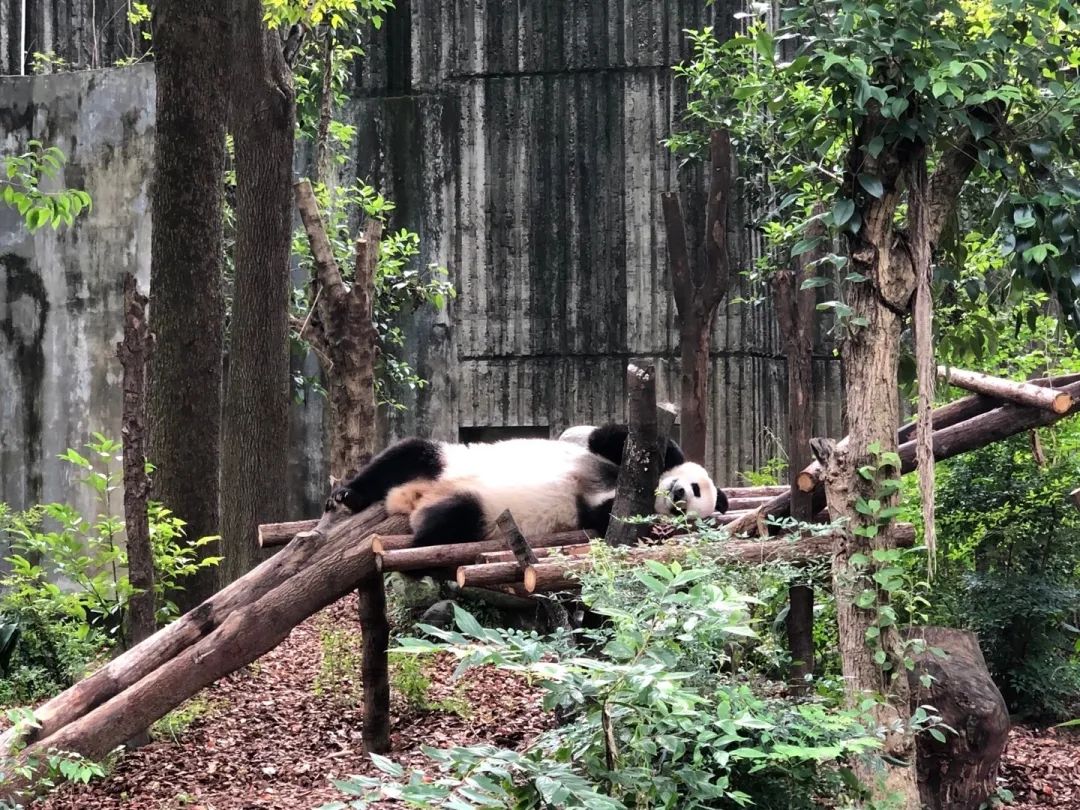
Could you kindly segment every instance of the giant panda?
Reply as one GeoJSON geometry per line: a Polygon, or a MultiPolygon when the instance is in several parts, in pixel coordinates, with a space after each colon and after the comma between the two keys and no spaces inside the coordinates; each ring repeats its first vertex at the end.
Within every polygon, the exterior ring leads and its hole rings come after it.
{"type": "MultiPolygon", "coordinates": [[[[513,439],[487,444],[467,445],[412,438],[399,441],[374,457],[355,477],[331,491],[324,512],[358,512],[382,500],[388,513],[408,515],[416,546],[483,540],[502,511],[509,509],[525,536],[581,529],[605,533],[610,515],[627,432],[625,426],[611,425],[591,429],[584,446],[576,442],[542,439],[513,439]]],[[[701,466],[685,462],[681,449],[672,441],[667,448],[655,507],[658,514],[672,514],[677,510],[702,518],[726,507],[726,500],[701,466]]]]}

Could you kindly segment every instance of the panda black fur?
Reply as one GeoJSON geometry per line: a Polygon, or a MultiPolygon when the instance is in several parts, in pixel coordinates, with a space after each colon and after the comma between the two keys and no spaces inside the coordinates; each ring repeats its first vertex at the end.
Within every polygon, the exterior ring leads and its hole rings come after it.
{"type": "MultiPolygon", "coordinates": [[[[484,539],[498,515],[509,508],[525,536],[580,529],[604,533],[609,519],[627,429],[608,425],[592,431],[586,447],[573,442],[538,439],[516,439],[487,444],[463,445],[413,438],[400,441],[379,454],[351,480],[334,489],[326,505],[327,513],[342,508],[355,513],[383,499],[388,513],[409,515],[415,546],[484,539]]],[[[681,473],[682,452],[673,442],[667,452],[661,484],[670,497],[657,499],[657,512],[671,514],[673,494],[687,512],[708,516],[717,500],[716,488],[697,464],[681,473]]]]}

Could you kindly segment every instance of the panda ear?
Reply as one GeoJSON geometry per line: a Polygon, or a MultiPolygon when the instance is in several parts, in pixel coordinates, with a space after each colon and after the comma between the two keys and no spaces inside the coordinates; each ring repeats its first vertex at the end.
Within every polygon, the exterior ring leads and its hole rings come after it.
{"type": "Polygon", "coordinates": [[[726,495],[722,490],[718,488],[717,493],[715,512],[718,513],[725,513],[728,508],[728,500],[726,495]]]}

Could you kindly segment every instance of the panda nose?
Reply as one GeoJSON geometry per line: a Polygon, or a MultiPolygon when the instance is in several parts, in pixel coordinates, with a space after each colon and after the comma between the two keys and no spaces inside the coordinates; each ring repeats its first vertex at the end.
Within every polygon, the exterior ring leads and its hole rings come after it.
{"type": "Polygon", "coordinates": [[[672,488],[671,493],[672,500],[676,502],[685,501],[685,490],[681,485],[677,485],[672,488]]]}

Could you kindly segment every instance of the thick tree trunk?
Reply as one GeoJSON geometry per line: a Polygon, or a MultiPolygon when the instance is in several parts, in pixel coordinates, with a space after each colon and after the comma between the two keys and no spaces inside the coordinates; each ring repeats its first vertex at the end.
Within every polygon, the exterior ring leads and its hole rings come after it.
{"type": "Polygon", "coordinates": [[[279,518],[283,512],[288,450],[289,366],[288,320],[292,221],[291,181],[294,146],[295,98],[289,69],[284,60],[277,35],[266,28],[259,0],[239,0],[233,9],[232,131],[234,136],[237,185],[235,284],[229,347],[229,368],[225,399],[222,475],[222,548],[221,583],[229,583],[250,570],[256,558],[258,525],[279,518]]]}
{"type": "MultiPolygon", "coordinates": [[[[816,511],[812,493],[802,493],[797,486],[798,472],[811,461],[810,443],[813,426],[813,350],[815,326],[815,292],[813,288],[803,288],[803,282],[815,274],[814,262],[823,258],[827,247],[823,245],[798,261],[796,270],[783,270],[774,275],[774,288],[780,333],[786,349],[788,386],[787,421],[787,444],[790,485],[790,513],[796,520],[811,522],[816,511]]],[[[789,587],[789,608],[786,623],[787,638],[792,662],[790,677],[796,687],[804,685],[806,676],[812,674],[814,666],[813,623],[813,586],[806,583],[798,583],[789,587]]],[[[807,235],[824,237],[824,227],[817,227],[807,235]]]]}
{"type": "Polygon", "coordinates": [[[847,441],[837,445],[827,460],[825,483],[829,512],[833,519],[845,519],[844,534],[833,560],[833,589],[836,605],[843,676],[851,705],[857,705],[870,694],[884,697],[872,710],[873,719],[884,734],[883,756],[870,755],[855,762],[855,771],[877,799],[889,798],[905,810],[919,810],[914,733],[910,729],[909,691],[901,641],[894,624],[881,627],[877,642],[872,646],[867,632],[877,627],[878,611],[889,605],[888,593],[879,589],[872,578],[873,564],[859,566],[852,561],[857,554],[871,561],[874,550],[896,548],[895,522],[884,523],[855,509],[859,498],[879,500],[884,508],[896,504],[897,496],[880,490],[881,483],[900,474],[898,469],[879,470],[870,482],[858,473],[862,466],[876,463],[869,449],[876,444],[882,453],[896,452],[899,410],[898,370],[902,313],[907,310],[915,283],[914,268],[891,257],[893,238],[892,220],[900,194],[885,176],[886,191],[882,199],[868,202],[864,209],[864,223],[849,252],[851,270],[866,276],[867,282],[848,285],[847,301],[855,318],[865,319],[863,327],[853,327],[841,345],[845,377],[845,414],[848,432],[847,441]],[[877,595],[874,604],[866,609],[856,602],[867,589],[877,595]],[[867,526],[877,526],[878,534],[870,539],[857,533],[867,526]],[[884,652],[888,669],[875,659],[876,648],[884,652]]]}
{"type": "Polygon", "coordinates": [[[146,297],[139,293],[134,275],[126,273],[124,281],[124,339],[116,348],[123,370],[123,396],[122,423],[124,504],[129,583],[137,591],[129,600],[125,632],[128,645],[133,646],[153,634],[156,628],[153,554],[150,540],[147,504],[150,483],[146,470],[146,371],[152,347],[152,337],[145,318],[146,297]]]}
{"type": "MultiPolygon", "coordinates": [[[[227,7],[216,0],[159,0],[154,7],[154,37],[156,94],[154,176],[151,204],[154,226],[151,247],[151,327],[158,340],[149,375],[149,458],[154,464],[153,495],[186,522],[185,532],[192,539],[219,534],[218,491],[221,414],[223,303],[221,291],[222,219],[222,179],[225,168],[226,89],[229,34],[227,7]]],[[[202,602],[216,587],[216,573],[212,567],[182,581],[183,591],[173,595],[183,610],[202,602]]],[[[215,542],[201,548],[207,557],[219,553],[215,542]]]]}

